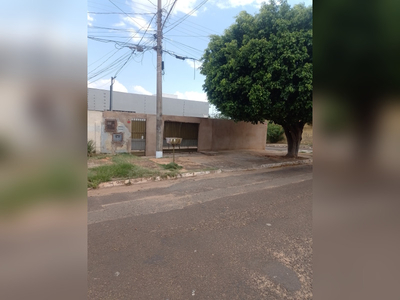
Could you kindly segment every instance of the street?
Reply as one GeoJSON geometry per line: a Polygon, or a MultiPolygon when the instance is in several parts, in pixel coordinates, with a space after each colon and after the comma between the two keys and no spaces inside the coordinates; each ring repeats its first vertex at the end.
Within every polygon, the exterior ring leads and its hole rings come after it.
{"type": "Polygon", "coordinates": [[[312,166],[304,165],[276,169],[264,169],[252,171],[232,172],[157,182],[150,182],[129,186],[88,191],[88,299],[262,299],[312,299],[312,166]]]}

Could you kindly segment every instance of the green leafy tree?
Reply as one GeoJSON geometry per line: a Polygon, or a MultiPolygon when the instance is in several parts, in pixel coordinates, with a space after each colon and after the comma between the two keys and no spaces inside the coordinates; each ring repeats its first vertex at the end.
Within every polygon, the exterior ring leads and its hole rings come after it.
{"type": "Polygon", "coordinates": [[[288,143],[288,157],[297,157],[303,129],[305,124],[312,122],[312,7],[306,7],[301,4],[292,7],[284,0],[279,5],[272,1],[268,4],[263,3],[259,12],[253,16],[243,11],[236,17],[236,22],[227,29],[222,36],[213,35],[203,57],[203,62],[201,73],[206,76],[203,88],[207,95],[210,102],[215,105],[220,112],[236,121],[250,122],[254,124],[270,120],[283,127],[288,143]]]}
{"type": "Polygon", "coordinates": [[[282,140],[283,138],[284,131],[282,127],[282,126],[272,123],[274,122],[269,122],[267,130],[267,141],[269,141],[271,143],[276,143],[282,140]]]}

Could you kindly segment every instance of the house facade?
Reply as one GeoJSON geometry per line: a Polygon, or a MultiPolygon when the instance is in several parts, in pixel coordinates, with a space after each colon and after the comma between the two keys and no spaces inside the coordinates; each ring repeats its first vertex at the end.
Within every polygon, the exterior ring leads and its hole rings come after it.
{"type": "MultiPolygon", "coordinates": [[[[112,110],[110,110],[110,91],[88,88],[88,139],[95,142],[97,153],[136,153],[140,155],[155,156],[156,152],[156,96],[125,93],[113,92],[112,110]]],[[[230,120],[212,119],[208,117],[209,106],[208,102],[185,100],[169,97],[163,97],[162,104],[164,131],[163,150],[168,151],[172,147],[166,143],[165,137],[182,137],[182,142],[176,151],[210,151],[244,149],[265,150],[267,124],[262,124],[253,125],[249,123],[241,122],[236,123],[230,120]]]]}

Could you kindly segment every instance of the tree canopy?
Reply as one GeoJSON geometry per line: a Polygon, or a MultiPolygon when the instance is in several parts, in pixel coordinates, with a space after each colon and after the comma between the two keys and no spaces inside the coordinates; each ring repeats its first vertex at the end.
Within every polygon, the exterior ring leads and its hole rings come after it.
{"type": "Polygon", "coordinates": [[[312,7],[306,7],[301,4],[292,7],[284,0],[279,5],[273,1],[268,4],[263,3],[258,14],[251,15],[243,11],[236,17],[236,21],[221,36],[213,35],[203,56],[203,62],[201,72],[206,77],[203,89],[207,93],[208,99],[223,114],[237,121],[243,121],[255,123],[271,120],[283,126],[290,148],[293,141],[295,147],[292,152],[296,157],[304,124],[312,122],[312,7]],[[297,142],[298,134],[301,134],[297,142]]]}

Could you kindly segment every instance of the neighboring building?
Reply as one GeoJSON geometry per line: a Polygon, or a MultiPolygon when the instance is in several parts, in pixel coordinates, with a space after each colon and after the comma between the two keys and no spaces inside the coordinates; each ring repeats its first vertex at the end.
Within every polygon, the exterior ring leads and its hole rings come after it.
{"type": "MultiPolygon", "coordinates": [[[[97,153],[112,153],[135,152],[141,153],[147,156],[155,156],[156,150],[156,96],[125,93],[119,92],[113,92],[113,110],[110,112],[110,91],[88,88],[88,139],[95,142],[97,153]]],[[[254,125],[242,122],[236,123],[230,120],[208,119],[209,103],[200,101],[185,100],[163,96],[162,115],[164,123],[164,150],[171,148],[165,141],[165,137],[181,137],[183,141],[178,150],[188,149],[192,151],[209,151],[243,149],[265,149],[267,126],[263,124],[254,125]]]]}
{"type": "MultiPolygon", "coordinates": [[[[156,115],[156,95],[146,95],[129,93],[117,92],[113,92],[112,111],[120,111],[141,114],[147,114],[156,115]]],[[[163,94],[163,115],[182,116],[206,118],[208,117],[209,109],[209,103],[207,102],[189,100],[185,100],[169,97],[175,95],[169,95],[163,94]]],[[[110,92],[106,90],[88,88],[88,111],[110,111],[110,92]]]]}

